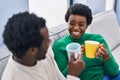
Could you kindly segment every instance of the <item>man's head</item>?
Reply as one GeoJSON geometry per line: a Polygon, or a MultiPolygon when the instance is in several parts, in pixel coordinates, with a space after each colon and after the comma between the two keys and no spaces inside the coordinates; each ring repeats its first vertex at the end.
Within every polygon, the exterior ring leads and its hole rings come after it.
{"type": "Polygon", "coordinates": [[[12,16],[8,21],[5,27],[4,33],[3,34],[4,42],[8,48],[13,54],[15,56],[19,58],[23,58],[23,56],[25,56],[28,51],[30,50],[31,55],[33,52],[34,57],[38,60],[43,59],[45,58],[45,54],[48,48],[49,44],[48,31],[46,27],[46,23],[45,19],[44,19],[41,17],[37,17],[36,15],[28,13],[29,12],[22,12],[24,13],[20,13],[12,16]]]}

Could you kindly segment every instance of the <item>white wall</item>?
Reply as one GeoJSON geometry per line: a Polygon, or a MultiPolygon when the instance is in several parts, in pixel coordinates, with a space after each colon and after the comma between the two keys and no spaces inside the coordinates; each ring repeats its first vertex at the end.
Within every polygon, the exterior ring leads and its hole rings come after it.
{"type": "Polygon", "coordinates": [[[2,39],[2,35],[4,27],[8,19],[9,18],[15,13],[16,13],[24,11],[28,11],[29,9],[29,7],[28,0],[0,0],[0,45],[2,45],[3,44],[2,39]]]}
{"type": "Polygon", "coordinates": [[[41,17],[41,16],[45,18],[47,21],[47,26],[50,27],[48,28],[53,27],[64,22],[64,16],[67,9],[67,1],[69,0],[29,0],[29,8],[30,12],[32,12],[36,14],[41,17]]]}

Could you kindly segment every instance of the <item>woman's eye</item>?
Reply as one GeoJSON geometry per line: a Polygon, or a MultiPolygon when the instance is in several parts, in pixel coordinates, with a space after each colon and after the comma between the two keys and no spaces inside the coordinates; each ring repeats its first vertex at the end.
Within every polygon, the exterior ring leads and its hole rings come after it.
{"type": "Polygon", "coordinates": [[[72,26],[75,26],[75,24],[73,23],[68,23],[72,26]]]}
{"type": "Polygon", "coordinates": [[[84,27],[84,24],[79,24],[80,27],[84,27]]]}

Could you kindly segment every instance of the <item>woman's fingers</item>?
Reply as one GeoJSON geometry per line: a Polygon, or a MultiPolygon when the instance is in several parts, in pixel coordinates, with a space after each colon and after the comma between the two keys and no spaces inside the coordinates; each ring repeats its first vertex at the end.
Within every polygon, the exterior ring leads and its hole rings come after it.
{"type": "Polygon", "coordinates": [[[81,55],[84,55],[85,49],[84,45],[82,45],[81,48],[81,55]]]}

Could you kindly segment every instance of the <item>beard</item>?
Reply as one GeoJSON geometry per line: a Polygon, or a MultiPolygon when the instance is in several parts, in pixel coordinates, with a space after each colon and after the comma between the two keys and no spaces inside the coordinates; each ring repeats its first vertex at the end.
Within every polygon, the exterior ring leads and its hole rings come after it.
{"type": "Polygon", "coordinates": [[[46,58],[46,54],[48,52],[42,49],[37,53],[36,59],[39,60],[41,60],[46,58]]]}

